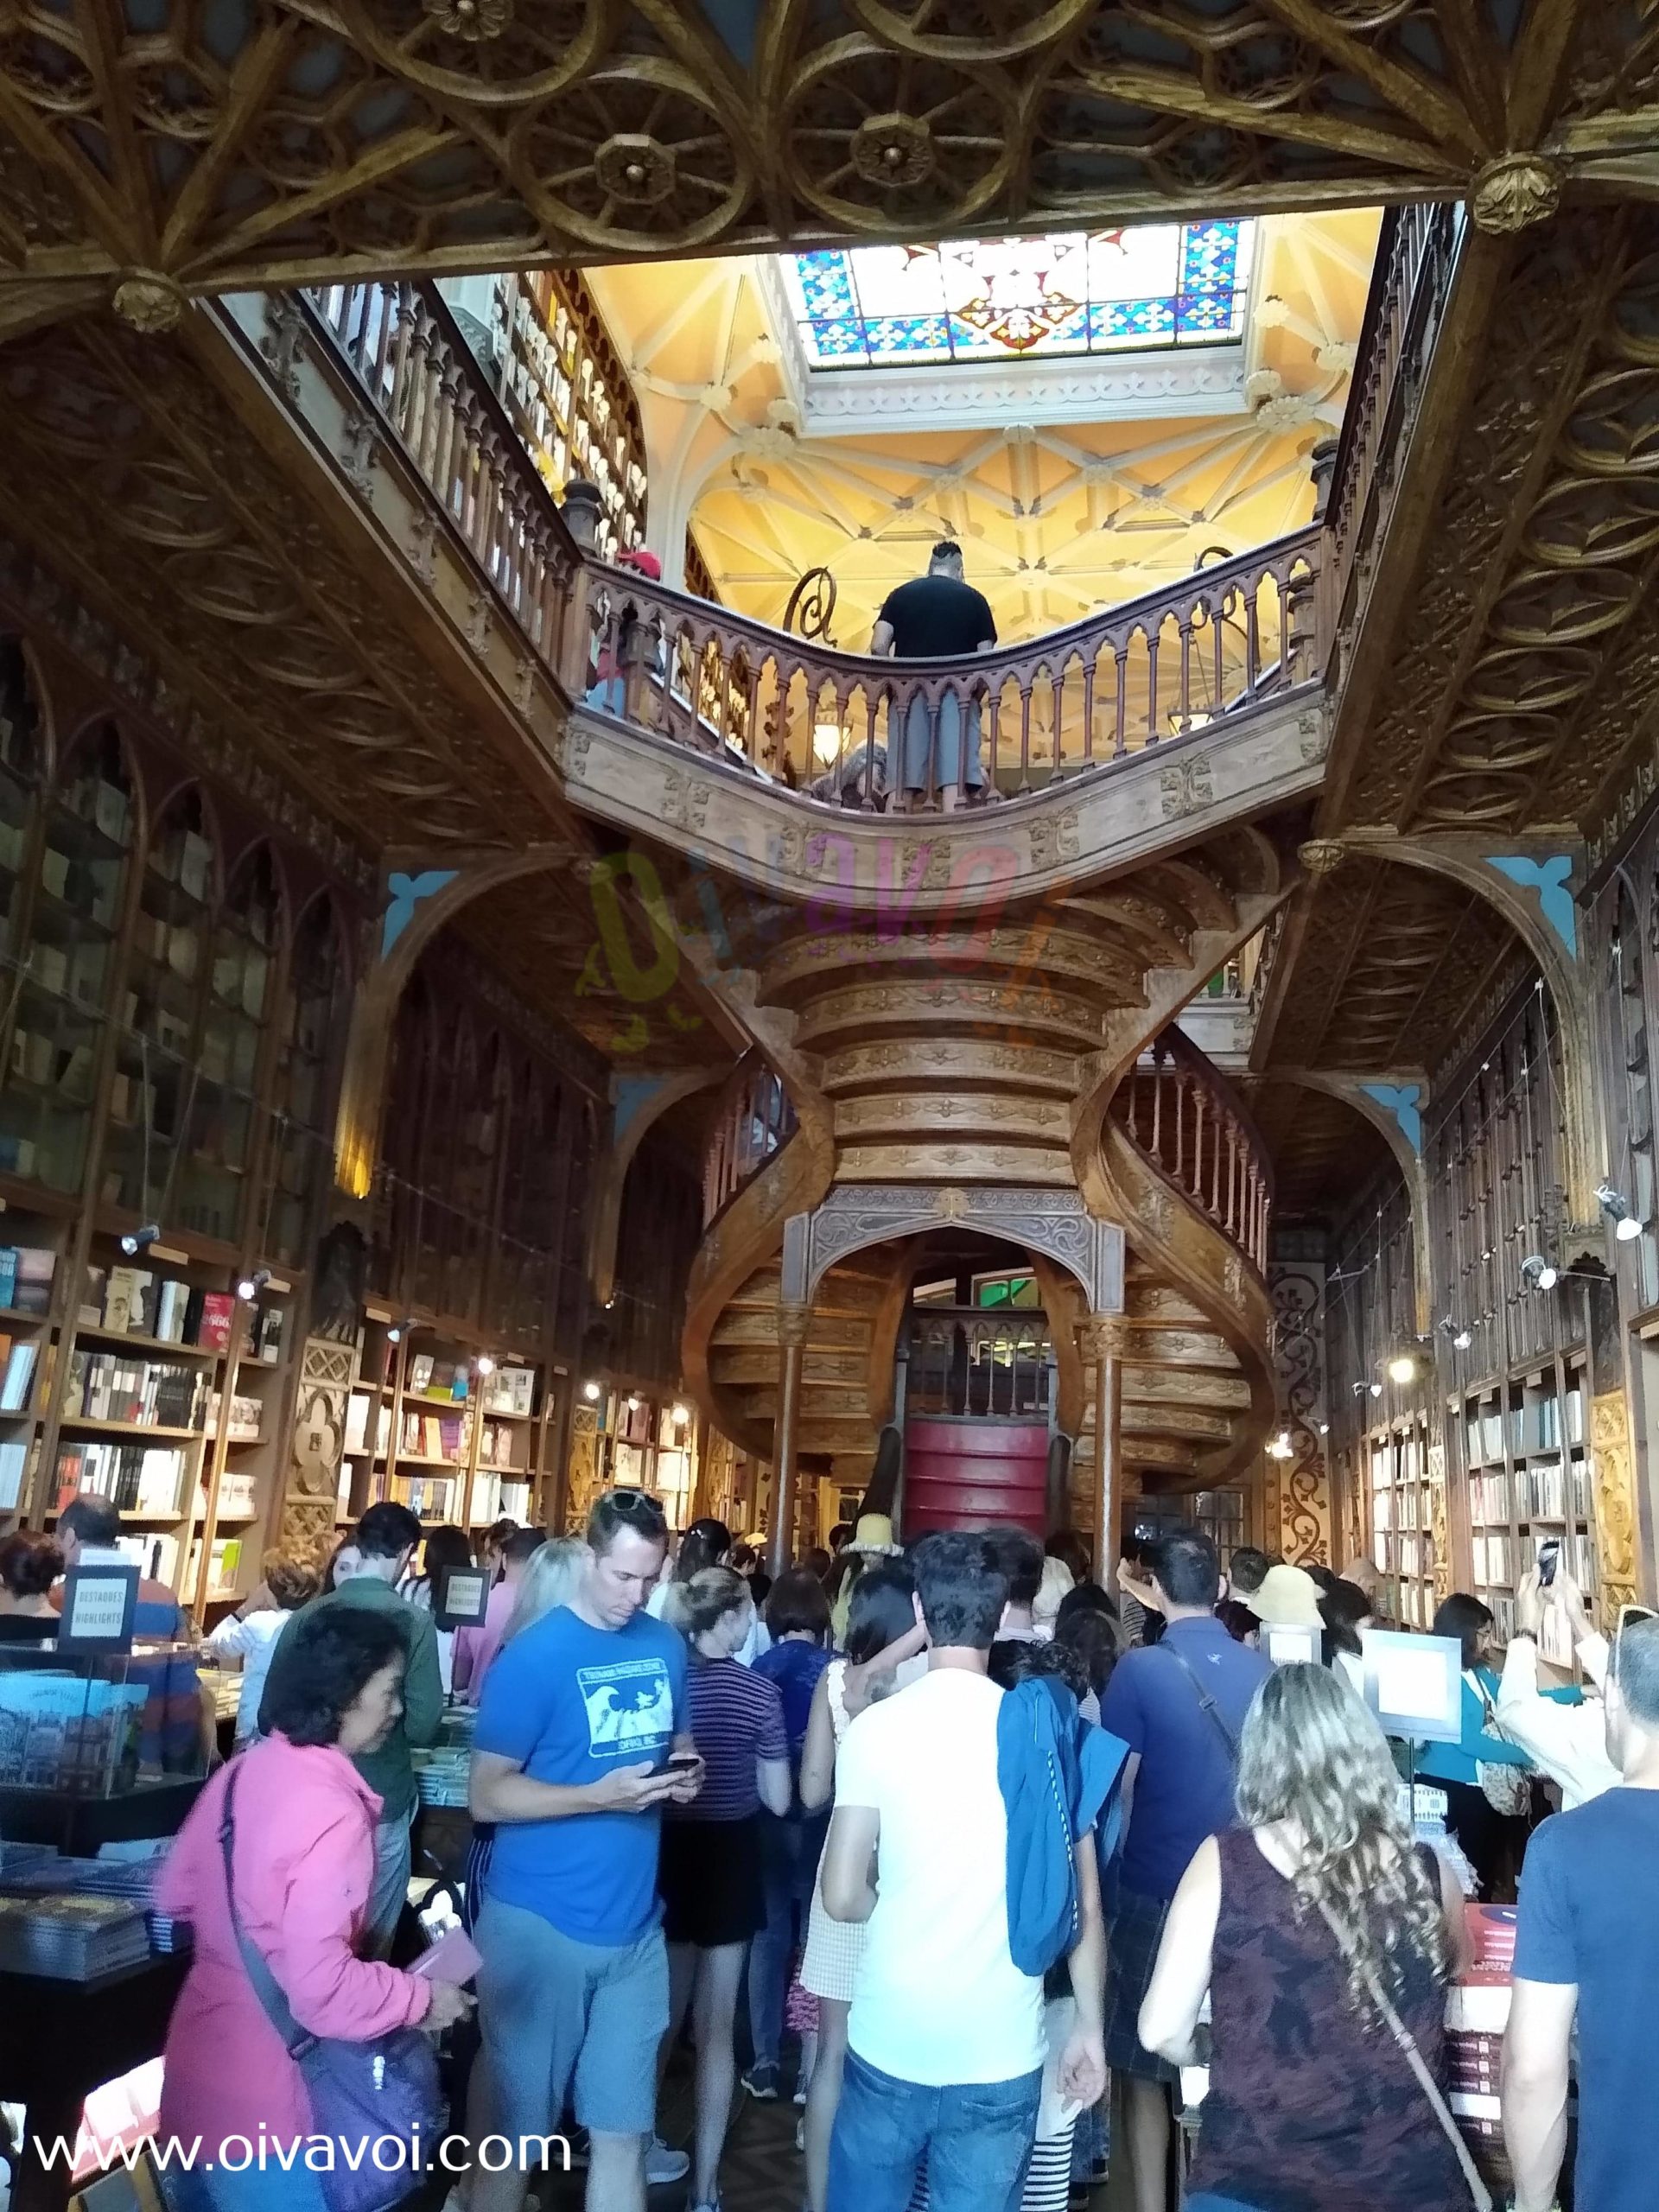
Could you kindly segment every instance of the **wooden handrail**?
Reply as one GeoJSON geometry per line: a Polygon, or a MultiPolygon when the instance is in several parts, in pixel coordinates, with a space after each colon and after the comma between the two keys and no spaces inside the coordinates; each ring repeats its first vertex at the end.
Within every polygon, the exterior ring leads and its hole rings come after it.
{"type": "Polygon", "coordinates": [[[1314,679],[1320,655],[1315,630],[1322,534],[1317,525],[1027,642],[959,658],[903,663],[826,647],[607,567],[589,564],[588,703],[630,723],[829,803],[876,811],[905,785],[921,810],[944,809],[991,794],[1012,798],[1153,747],[1314,679]]]}
{"type": "Polygon", "coordinates": [[[612,566],[578,543],[468,342],[434,285],[378,280],[310,292],[307,308],[549,668],[572,694],[662,737],[737,764],[779,785],[872,810],[887,804],[890,788],[914,785],[913,806],[929,811],[984,796],[1012,797],[1153,747],[1315,678],[1321,531],[1306,529],[1030,641],[968,658],[902,663],[843,652],[791,635],[612,566]]]}
{"type": "Polygon", "coordinates": [[[1376,493],[1395,479],[1397,449],[1408,430],[1455,271],[1465,227],[1465,211],[1460,201],[1393,207],[1384,215],[1325,511],[1329,542],[1320,632],[1327,645],[1333,640],[1360,550],[1377,526],[1376,493]]]}
{"type": "Polygon", "coordinates": [[[1268,1150],[1244,1103],[1214,1064],[1177,1029],[1165,1031],[1121,1085],[1112,1102],[1112,1114],[1139,1151],[1202,1211],[1242,1252],[1258,1273],[1265,1275],[1274,1190],[1273,1171],[1268,1150]]]}
{"type": "Polygon", "coordinates": [[[740,1060],[724,1087],[705,1153],[703,1173],[703,1219],[705,1230],[793,1133],[797,1119],[780,1078],[758,1055],[751,1052],[740,1060]]]}
{"type": "Polygon", "coordinates": [[[923,812],[1023,794],[1112,764],[1321,678],[1365,569],[1360,562],[1411,422],[1464,235],[1459,207],[1432,205],[1392,210],[1386,219],[1325,521],[1022,644],[957,660],[880,661],[801,639],[609,565],[578,542],[454,318],[433,284],[403,281],[340,285],[306,295],[307,308],[557,681],[596,710],[807,797],[869,811],[901,804],[923,812]]]}

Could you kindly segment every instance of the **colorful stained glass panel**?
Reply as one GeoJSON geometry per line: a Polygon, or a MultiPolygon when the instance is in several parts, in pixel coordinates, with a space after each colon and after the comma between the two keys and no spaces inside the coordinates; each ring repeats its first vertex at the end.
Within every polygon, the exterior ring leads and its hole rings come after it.
{"type": "Polygon", "coordinates": [[[783,269],[808,361],[823,367],[915,365],[1226,342],[1243,331],[1255,229],[1249,221],[1214,220],[938,245],[823,250],[783,257],[783,269]]]}

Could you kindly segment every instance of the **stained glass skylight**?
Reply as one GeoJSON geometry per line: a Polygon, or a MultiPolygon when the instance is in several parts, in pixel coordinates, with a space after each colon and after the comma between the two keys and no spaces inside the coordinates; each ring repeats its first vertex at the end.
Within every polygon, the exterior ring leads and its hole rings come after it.
{"type": "Polygon", "coordinates": [[[823,250],[782,257],[786,283],[808,362],[817,368],[908,366],[1166,348],[1227,342],[1243,331],[1255,226],[1249,221],[1210,220],[925,245],[823,250]]]}

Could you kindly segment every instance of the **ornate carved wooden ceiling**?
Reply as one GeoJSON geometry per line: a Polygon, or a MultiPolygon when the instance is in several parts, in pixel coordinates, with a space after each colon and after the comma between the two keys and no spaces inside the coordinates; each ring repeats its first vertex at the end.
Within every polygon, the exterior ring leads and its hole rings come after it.
{"type": "Polygon", "coordinates": [[[1394,1165],[1387,1143],[1364,1116],[1344,1101],[1288,1081],[1256,1078],[1244,1085],[1247,1101],[1274,1163],[1275,1173],[1274,1218],[1281,1225],[1305,1219],[1340,1218],[1368,1185],[1394,1165]]]}
{"type": "Polygon", "coordinates": [[[1342,1071],[1373,1075],[1432,1067],[1441,1058],[1517,944],[1507,923],[1471,890],[1390,863],[1355,857],[1301,893],[1312,905],[1273,1039],[1273,1061],[1281,1067],[1342,1071]]]}
{"type": "Polygon", "coordinates": [[[1643,179],[1659,146],[1649,31],[1633,45],[1616,0],[1525,0],[1511,10],[1436,0],[753,0],[715,11],[687,0],[258,0],[214,10],[180,0],[136,10],[93,1],[10,0],[0,35],[0,259],[17,284],[105,283],[132,319],[152,326],[176,315],[181,296],[320,278],[342,270],[468,270],[856,236],[931,237],[1182,209],[1327,205],[1473,191],[1482,219],[1501,229],[1553,203],[1566,172],[1643,179]]]}
{"type": "Polygon", "coordinates": [[[1652,613],[1659,573],[1659,482],[1654,475],[1654,377],[1659,353],[1659,213],[1644,207],[1573,210],[1519,243],[1487,335],[1484,365],[1467,407],[1390,678],[1374,702],[1336,829],[1361,824],[1413,829],[1586,821],[1659,695],[1652,613]]]}
{"type": "Polygon", "coordinates": [[[411,842],[440,849],[522,842],[531,820],[550,838],[562,830],[547,785],[532,791],[487,746],[325,529],[316,511],[249,436],[220,391],[176,340],[140,336],[111,318],[16,340],[0,357],[0,404],[5,410],[9,519],[91,603],[160,658],[179,690],[237,738],[249,759],[271,761],[373,847],[411,842]]]}

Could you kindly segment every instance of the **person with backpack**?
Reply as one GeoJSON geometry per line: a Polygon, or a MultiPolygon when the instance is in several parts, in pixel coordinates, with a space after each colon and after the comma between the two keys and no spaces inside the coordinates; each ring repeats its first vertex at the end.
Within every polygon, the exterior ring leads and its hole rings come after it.
{"type": "Polygon", "coordinates": [[[1136,1599],[1167,1624],[1158,1644],[1128,1650],[1117,1662],[1101,1702],[1101,1725],[1130,1746],[1122,1792],[1126,1827],[1115,1902],[1106,1905],[1110,1929],[1106,2056],[1110,2069],[1124,2077],[1124,2113],[1135,2212],[1164,2212],[1175,2067],[1141,2044],[1137,2025],[1173,1898],[1199,1847],[1209,1838],[1235,1827],[1239,1737],[1253,1697],[1272,1671],[1268,1657],[1235,1641],[1214,1612],[1222,1591],[1218,1554],[1211,1539],[1196,1530],[1179,1530],[1143,1545],[1136,1599]]]}

